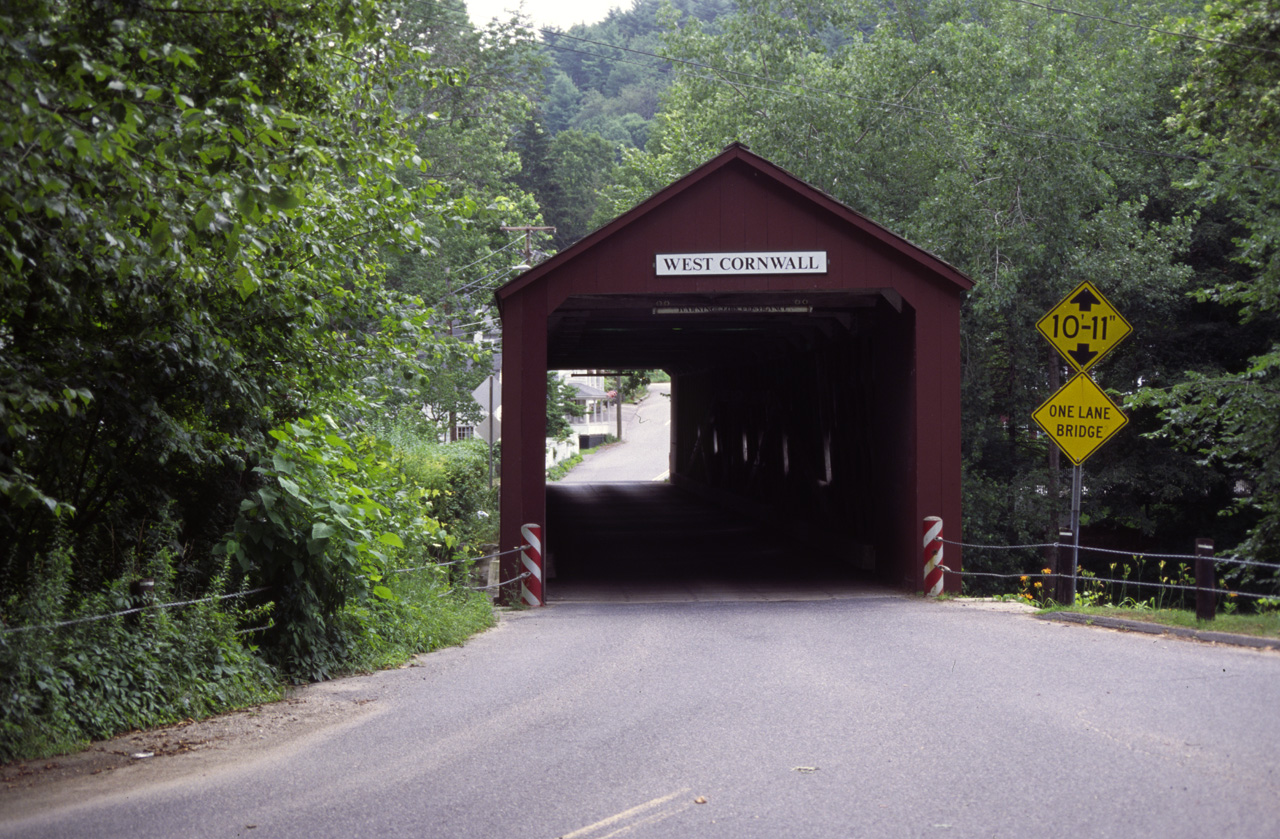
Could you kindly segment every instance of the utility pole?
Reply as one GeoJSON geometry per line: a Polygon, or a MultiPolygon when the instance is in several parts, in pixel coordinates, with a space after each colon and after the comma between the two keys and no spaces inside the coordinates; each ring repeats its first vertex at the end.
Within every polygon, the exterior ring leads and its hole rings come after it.
{"type": "MultiPolygon", "coordinates": [[[[453,295],[451,279],[451,270],[448,266],[444,268],[446,291],[443,307],[447,317],[447,324],[450,338],[454,337],[453,295]]],[[[456,414],[451,405],[447,415],[448,427],[447,442],[457,442],[457,435],[456,414]]]]}
{"type": "Polygon", "coordinates": [[[524,252],[525,264],[532,267],[531,233],[536,231],[539,232],[556,232],[556,228],[548,226],[502,226],[501,230],[511,232],[523,232],[525,236],[525,243],[524,252]]]}

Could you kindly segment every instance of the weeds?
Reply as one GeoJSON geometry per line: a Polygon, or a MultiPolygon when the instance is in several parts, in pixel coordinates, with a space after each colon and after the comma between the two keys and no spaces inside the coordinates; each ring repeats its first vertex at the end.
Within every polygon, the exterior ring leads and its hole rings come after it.
{"type": "MultiPolygon", "coordinates": [[[[263,603],[230,598],[71,623],[85,618],[245,590],[265,581],[231,573],[241,560],[235,551],[224,553],[221,570],[197,590],[184,586],[178,571],[185,559],[173,525],[163,518],[140,539],[121,576],[96,592],[80,592],[73,577],[76,558],[67,540],[57,540],[28,564],[32,572],[23,591],[0,604],[0,762],[47,756],[125,731],[203,717],[280,697],[285,682],[299,679],[298,670],[277,668],[283,659],[255,646],[254,640],[304,632],[308,659],[295,659],[317,678],[400,665],[414,655],[457,643],[494,623],[489,598],[469,589],[469,563],[442,564],[477,550],[459,545],[461,535],[480,543],[492,540],[497,520],[486,515],[497,496],[488,485],[488,453],[482,445],[420,443],[403,437],[388,449],[363,440],[348,446],[327,429],[312,435],[309,449],[284,452],[272,464],[277,497],[253,509],[263,513],[263,548],[293,540],[301,548],[288,561],[308,562],[334,546],[328,577],[295,574],[298,587],[329,580],[344,593],[307,613],[310,624],[281,604],[290,592],[277,586],[263,603]],[[401,526],[428,511],[431,521],[418,527],[401,526]],[[154,586],[144,595],[133,585],[143,577],[154,586]],[[285,511],[302,523],[290,530],[285,511]],[[343,480],[326,480],[329,471],[340,474],[343,480]]],[[[258,555],[240,574],[278,565],[270,556],[258,555]]]]}
{"type": "MultiPolygon", "coordinates": [[[[0,698],[4,707],[0,723],[0,762],[55,753],[127,730],[199,717],[279,697],[281,690],[276,673],[240,642],[236,634],[237,612],[211,603],[194,604],[179,610],[148,610],[137,614],[59,626],[53,624],[129,609],[137,605],[127,580],[118,580],[102,592],[77,597],[69,587],[74,556],[61,542],[37,558],[37,581],[23,597],[14,597],[4,608],[4,624],[49,627],[0,634],[0,698]]],[[[157,595],[169,596],[175,556],[166,550],[146,559],[146,570],[154,574],[157,595]]]]}

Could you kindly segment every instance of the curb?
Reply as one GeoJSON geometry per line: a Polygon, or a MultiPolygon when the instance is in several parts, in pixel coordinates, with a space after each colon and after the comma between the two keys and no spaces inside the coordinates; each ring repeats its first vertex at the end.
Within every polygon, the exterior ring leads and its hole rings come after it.
{"type": "Polygon", "coordinates": [[[1260,637],[1158,624],[1133,620],[1068,612],[1057,612],[1034,615],[1039,620],[1058,621],[1125,631],[1130,631],[1156,635],[1168,635],[1185,639],[1259,649],[1280,650],[1280,639],[1260,637]]]}

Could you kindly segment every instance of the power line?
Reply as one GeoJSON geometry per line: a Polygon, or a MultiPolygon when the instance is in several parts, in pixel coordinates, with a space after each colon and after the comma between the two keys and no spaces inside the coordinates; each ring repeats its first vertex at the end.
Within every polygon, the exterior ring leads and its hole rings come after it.
{"type": "Polygon", "coordinates": [[[520,242],[520,238],[518,237],[502,247],[493,251],[471,263],[458,269],[458,272],[462,272],[491,258],[507,250],[520,242]]]}
{"type": "Polygon", "coordinates": [[[471,282],[465,284],[453,291],[453,295],[462,295],[470,290],[482,286],[495,279],[502,279],[507,274],[514,270],[514,266],[504,266],[471,282]]]}
{"type": "MultiPolygon", "coordinates": [[[[460,331],[465,331],[478,326],[483,326],[490,327],[494,325],[494,321],[486,317],[485,319],[465,324],[456,325],[452,325],[452,328],[456,328],[460,331]]],[[[489,333],[487,328],[484,332],[489,333]]]]}

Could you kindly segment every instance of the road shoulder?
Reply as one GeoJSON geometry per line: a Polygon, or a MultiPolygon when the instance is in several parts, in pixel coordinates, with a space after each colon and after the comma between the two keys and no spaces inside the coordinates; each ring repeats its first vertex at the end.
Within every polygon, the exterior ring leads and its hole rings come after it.
{"type": "Polygon", "coordinates": [[[1186,627],[1179,627],[1128,619],[1068,612],[1048,612],[1034,615],[1037,619],[1078,624],[1116,630],[1156,635],[1165,635],[1181,639],[1259,649],[1280,650],[1280,639],[1267,638],[1186,627]]]}

